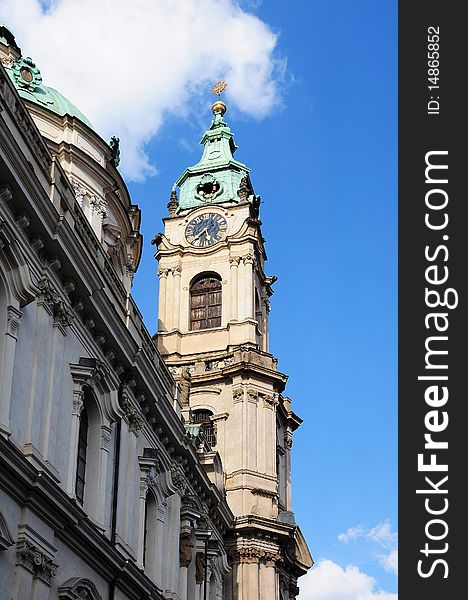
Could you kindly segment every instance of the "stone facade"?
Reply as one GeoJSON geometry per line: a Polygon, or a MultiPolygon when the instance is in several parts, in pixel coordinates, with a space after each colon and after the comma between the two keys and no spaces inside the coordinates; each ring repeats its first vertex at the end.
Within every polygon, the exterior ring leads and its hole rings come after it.
{"type": "Polygon", "coordinates": [[[311,565],[310,554],[291,513],[289,456],[293,431],[300,423],[283,391],[286,380],[268,351],[267,330],[268,300],[272,279],[264,275],[261,229],[249,201],[217,210],[227,219],[231,241],[217,246],[215,251],[192,251],[180,236],[189,214],[192,219],[199,207],[180,213],[175,194],[164,234],[157,237],[160,278],[160,331],[154,339],[148,332],[130,292],[141,254],[140,211],[131,200],[117,168],[115,143],[108,146],[70,104],[64,114],[35,100],[35,88],[18,85],[18,76],[43,84],[37,67],[23,58],[12,34],[2,24],[0,35],[0,232],[0,598],[9,600],[90,599],[250,600],[296,598],[298,577],[311,565]],[[197,332],[189,330],[189,293],[192,280],[209,267],[222,277],[222,326],[197,332]],[[211,438],[206,423],[196,422],[197,408],[210,412],[211,438]],[[260,305],[255,305],[254,291],[259,293],[260,305]],[[184,246],[180,256],[173,248],[184,246]]]}

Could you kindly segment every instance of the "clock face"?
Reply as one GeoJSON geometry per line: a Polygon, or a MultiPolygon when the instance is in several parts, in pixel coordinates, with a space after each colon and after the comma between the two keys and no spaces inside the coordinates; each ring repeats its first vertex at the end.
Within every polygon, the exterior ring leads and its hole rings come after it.
{"type": "Polygon", "coordinates": [[[202,248],[211,246],[221,240],[224,236],[227,229],[227,223],[225,218],[219,214],[210,212],[201,214],[192,219],[188,224],[186,228],[185,235],[187,240],[191,245],[202,248]]]}

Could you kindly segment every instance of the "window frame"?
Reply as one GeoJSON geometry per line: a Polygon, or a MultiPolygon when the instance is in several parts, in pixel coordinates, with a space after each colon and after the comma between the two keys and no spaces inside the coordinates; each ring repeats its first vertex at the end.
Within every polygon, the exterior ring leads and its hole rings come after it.
{"type": "Polygon", "coordinates": [[[222,324],[222,280],[219,274],[211,272],[206,272],[199,275],[195,278],[190,286],[189,299],[189,331],[198,331],[220,327],[222,324]],[[194,306],[194,298],[203,299],[198,305],[194,306]],[[199,314],[203,310],[203,316],[194,316],[194,314],[199,314]],[[206,286],[205,290],[203,287],[204,283],[206,286]],[[194,311],[200,312],[196,313],[194,311]]]}

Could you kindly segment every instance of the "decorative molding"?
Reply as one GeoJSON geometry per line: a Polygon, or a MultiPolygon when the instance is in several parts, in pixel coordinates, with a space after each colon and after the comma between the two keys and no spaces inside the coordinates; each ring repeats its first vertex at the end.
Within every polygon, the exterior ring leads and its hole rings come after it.
{"type": "Polygon", "coordinates": [[[124,415],[128,421],[131,431],[137,431],[142,429],[144,422],[144,420],[140,412],[134,405],[131,401],[130,397],[125,387],[122,392],[121,400],[120,405],[124,412],[124,415]]]}
{"type": "Polygon", "coordinates": [[[233,392],[233,402],[236,403],[242,402],[244,398],[244,391],[243,387],[238,387],[240,388],[234,388],[232,394],[233,392]]]}
{"type": "Polygon", "coordinates": [[[177,492],[181,497],[185,495],[188,485],[183,471],[180,466],[173,464],[171,467],[171,477],[173,486],[177,489],[177,492]]]}
{"type": "Polygon", "coordinates": [[[58,588],[58,596],[59,600],[102,600],[101,596],[98,592],[96,587],[90,580],[82,578],[71,578],[58,588]]]}
{"type": "Polygon", "coordinates": [[[259,392],[253,388],[251,388],[249,387],[247,391],[247,396],[248,402],[250,402],[256,405],[259,397],[259,392]]]}
{"type": "Polygon", "coordinates": [[[180,535],[179,552],[179,564],[181,568],[188,568],[191,562],[192,558],[192,550],[194,547],[194,543],[192,540],[192,534],[187,533],[183,533],[180,535]]]}
{"type": "Polygon", "coordinates": [[[65,303],[60,296],[55,290],[47,278],[43,278],[37,283],[40,291],[38,297],[39,302],[42,302],[43,304],[53,316],[55,324],[59,324],[63,327],[68,327],[72,325],[74,318],[70,308],[65,303]]]}
{"type": "Polygon", "coordinates": [[[1,183],[3,184],[0,184],[0,202],[5,203],[5,202],[9,202],[12,198],[12,193],[11,189],[9,185],[5,183],[1,183]]]}
{"type": "Polygon", "coordinates": [[[216,360],[209,361],[205,361],[205,372],[214,371],[219,370],[226,367],[235,362],[234,356],[228,356],[228,357],[216,360]]]}
{"type": "Polygon", "coordinates": [[[282,556],[278,552],[268,551],[252,547],[247,547],[245,548],[238,548],[231,553],[231,558],[233,562],[240,564],[246,564],[261,563],[268,567],[274,567],[278,562],[282,562],[283,560],[282,556]]]}
{"type": "Polygon", "coordinates": [[[50,586],[51,583],[51,579],[56,577],[58,566],[36,546],[28,540],[24,539],[17,543],[17,565],[22,565],[36,576],[50,586]]]}
{"type": "Polygon", "coordinates": [[[7,322],[6,333],[16,340],[17,338],[17,334],[19,329],[21,316],[22,316],[22,312],[17,309],[13,306],[7,306],[7,322]]]}
{"type": "Polygon", "coordinates": [[[109,451],[111,442],[112,435],[112,431],[109,427],[102,425],[101,428],[101,448],[107,451],[109,451]]]}
{"type": "Polygon", "coordinates": [[[274,410],[279,403],[278,399],[272,394],[260,394],[263,400],[263,406],[264,408],[268,408],[274,410]]]}

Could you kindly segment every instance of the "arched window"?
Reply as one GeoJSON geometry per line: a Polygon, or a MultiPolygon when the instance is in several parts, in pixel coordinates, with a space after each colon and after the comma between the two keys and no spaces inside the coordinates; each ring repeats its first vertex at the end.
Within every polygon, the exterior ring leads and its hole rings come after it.
{"type": "Polygon", "coordinates": [[[88,440],[88,435],[89,425],[87,409],[83,406],[80,416],[80,422],[78,444],[76,480],[75,492],[77,500],[82,504],[84,503],[84,496],[86,473],[86,464],[88,440]]]}
{"type": "Polygon", "coordinates": [[[222,296],[222,286],[220,277],[215,274],[206,274],[195,281],[190,290],[190,330],[198,330],[212,328],[221,326],[222,296]]]}
{"type": "Polygon", "coordinates": [[[192,414],[194,423],[198,423],[202,424],[203,431],[208,444],[212,447],[216,446],[216,436],[213,423],[211,419],[212,413],[207,410],[195,410],[192,414]]]}

